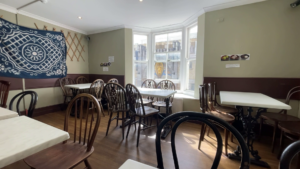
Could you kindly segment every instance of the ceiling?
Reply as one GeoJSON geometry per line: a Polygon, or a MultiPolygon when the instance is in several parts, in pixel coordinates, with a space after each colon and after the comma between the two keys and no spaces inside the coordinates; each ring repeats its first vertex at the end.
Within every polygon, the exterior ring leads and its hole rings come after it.
{"type": "MultiPolygon", "coordinates": [[[[88,34],[99,32],[110,29],[114,27],[132,27],[144,29],[153,29],[175,25],[182,24],[194,18],[195,19],[202,12],[203,14],[203,9],[215,6],[237,3],[247,4],[256,2],[259,0],[144,0],[141,2],[138,0],[48,0],[48,3],[37,2],[22,9],[24,11],[77,29],[88,34]],[[82,20],[78,19],[78,15],[82,17],[82,20]]],[[[0,3],[16,8],[18,8],[35,0],[0,0],[0,3]]]]}

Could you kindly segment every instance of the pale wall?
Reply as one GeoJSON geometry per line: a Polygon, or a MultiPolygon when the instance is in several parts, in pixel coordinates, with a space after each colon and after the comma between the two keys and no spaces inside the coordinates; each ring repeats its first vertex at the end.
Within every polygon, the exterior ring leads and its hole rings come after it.
{"type": "Polygon", "coordinates": [[[300,60],[299,53],[300,36],[299,32],[300,28],[300,8],[291,8],[289,4],[295,0],[269,0],[264,2],[247,5],[220,10],[206,13],[205,20],[205,39],[204,76],[207,77],[291,77],[300,78],[300,68],[299,64],[300,60]],[[252,54],[250,61],[238,61],[220,62],[220,56],[226,54],[243,54],[246,53],[252,54]],[[229,63],[240,63],[241,67],[237,68],[226,69],[224,65],[229,63]],[[224,18],[224,22],[218,22],[218,18],[224,18]]]}
{"type": "Polygon", "coordinates": [[[116,30],[108,32],[101,33],[90,35],[91,41],[90,39],[89,50],[89,60],[90,58],[89,66],[89,70],[90,74],[96,74],[117,75],[125,75],[125,34],[127,34],[128,29],[118,29],[120,30],[116,30]],[[114,61],[109,68],[109,71],[105,72],[104,72],[102,67],[100,67],[100,63],[107,62],[108,62],[108,57],[110,56],[114,56],[114,61]]]}
{"type": "Polygon", "coordinates": [[[125,29],[125,62],[125,84],[132,83],[133,83],[133,34],[132,29],[125,29]]]}

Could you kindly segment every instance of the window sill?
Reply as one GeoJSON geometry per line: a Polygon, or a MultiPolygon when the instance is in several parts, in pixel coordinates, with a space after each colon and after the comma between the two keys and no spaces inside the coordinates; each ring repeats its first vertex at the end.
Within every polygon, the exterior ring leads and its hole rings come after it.
{"type": "Polygon", "coordinates": [[[197,100],[199,99],[195,99],[193,96],[181,93],[176,93],[174,97],[175,98],[182,99],[186,99],[197,100]]]}

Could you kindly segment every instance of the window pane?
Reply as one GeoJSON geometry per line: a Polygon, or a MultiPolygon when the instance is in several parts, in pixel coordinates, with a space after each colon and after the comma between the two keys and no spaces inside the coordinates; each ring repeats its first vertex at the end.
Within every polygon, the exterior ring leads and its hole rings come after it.
{"type": "Polygon", "coordinates": [[[137,87],[141,87],[142,82],[147,79],[147,65],[149,64],[145,63],[135,63],[135,83],[134,83],[137,87]]]}
{"type": "Polygon", "coordinates": [[[147,36],[145,35],[134,35],[134,60],[139,61],[146,61],[147,59],[147,36]]]}
{"type": "Polygon", "coordinates": [[[155,38],[155,50],[156,48],[155,52],[157,53],[162,52],[167,52],[167,42],[168,38],[167,34],[162,34],[164,35],[156,35],[155,38]]]}
{"type": "Polygon", "coordinates": [[[180,83],[174,83],[175,85],[176,90],[180,90],[180,83]]]}
{"type": "Polygon", "coordinates": [[[155,61],[166,61],[167,55],[165,54],[155,54],[154,57],[155,57],[155,61]]]}
{"type": "Polygon", "coordinates": [[[194,61],[189,61],[188,64],[188,90],[194,90],[195,88],[195,75],[196,69],[195,71],[196,67],[196,60],[192,60],[194,61]]]}
{"type": "Polygon", "coordinates": [[[168,60],[175,61],[180,61],[181,55],[181,53],[169,53],[168,56],[168,60]]]}
{"type": "Polygon", "coordinates": [[[196,58],[197,46],[197,35],[198,27],[196,26],[189,29],[189,52],[188,57],[191,59],[196,58]]]}
{"type": "Polygon", "coordinates": [[[166,77],[166,63],[160,62],[156,62],[155,65],[154,71],[155,70],[154,74],[154,78],[157,79],[165,79],[166,77]]]}
{"type": "Polygon", "coordinates": [[[180,62],[168,62],[168,77],[166,78],[171,79],[179,79],[180,69],[180,62]]]}
{"type": "Polygon", "coordinates": [[[175,51],[179,51],[181,50],[182,36],[182,32],[175,32],[177,33],[172,33],[168,34],[168,42],[169,40],[168,48],[169,46],[168,51],[171,52],[175,51]]]}

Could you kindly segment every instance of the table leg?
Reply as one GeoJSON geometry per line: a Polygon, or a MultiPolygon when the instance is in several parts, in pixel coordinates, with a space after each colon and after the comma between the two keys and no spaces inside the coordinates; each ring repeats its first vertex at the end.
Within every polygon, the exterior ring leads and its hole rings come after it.
{"type": "MultiPolygon", "coordinates": [[[[169,123],[167,123],[164,127],[163,131],[161,135],[161,139],[165,139],[171,131],[172,129],[172,125],[170,121],[169,123]]],[[[170,114],[169,109],[169,102],[170,98],[167,98],[165,99],[166,103],[166,116],[169,116],[169,112],[170,114]]]]}
{"type": "MultiPolygon", "coordinates": [[[[237,106],[238,111],[239,109],[240,119],[242,122],[244,130],[240,133],[243,135],[249,150],[249,151],[254,158],[250,160],[252,164],[268,168],[270,167],[266,162],[259,160],[262,158],[258,155],[258,151],[253,149],[253,144],[256,137],[256,136],[253,130],[255,126],[257,123],[257,121],[260,116],[262,112],[266,112],[266,109],[264,108],[259,108],[256,115],[253,118],[252,114],[253,110],[251,106],[247,109],[248,113],[246,116],[243,112],[243,107],[239,106],[237,106]]],[[[236,151],[232,154],[228,154],[228,158],[233,159],[240,160],[241,158],[240,153],[241,155],[241,151],[239,145],[236,151]]]]}
{"type": "MultiPolygon", "coordinates": [[[[75,89],[71,88],[73,96],[71,99],[72,100],[76,97],[78,90],[79,89],[75,89]]],[[[75,109],[73,109],[70,115],[74,117],[75,117],[75,111],[74,113],[75,109]]],[[[77,113],[77,117],[79,117],[79,110],[77,113]]]]}

